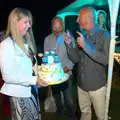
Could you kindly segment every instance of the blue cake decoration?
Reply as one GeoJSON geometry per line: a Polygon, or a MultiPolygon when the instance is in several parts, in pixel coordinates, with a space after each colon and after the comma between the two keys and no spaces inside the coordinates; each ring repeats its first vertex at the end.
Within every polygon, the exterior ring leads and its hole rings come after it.
{"type": "Polygon", "coordinates": [[[59,56],[55,56],[54,58],[54,62],[60,62],[60,57],[59,56]]]}
{"type": "Polygon", "coordinates": [[[56,55],[56,52],[54,51],[45,51],[44,53],[44,57],[42,58],[42,62],[45,63],[52,64],[53,62],[58,63],[56,62],[60,62],[60,57],[56,55]]]}
{"type": "Polygon", "coordinates": [[[49,51],[45,51],[44,56],[47,57],[51,54],[50,53],[49,51]]]}
{"type": "Polygon", "coordinates": [[[48,62],[48,58],[47,57],[43,57],[42,60],[43,63],[47,63],[48,62]]]}

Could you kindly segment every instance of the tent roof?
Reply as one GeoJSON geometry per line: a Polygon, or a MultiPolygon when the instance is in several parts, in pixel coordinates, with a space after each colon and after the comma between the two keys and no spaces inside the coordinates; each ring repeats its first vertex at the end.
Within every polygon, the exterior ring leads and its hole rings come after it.
{"type": "Polygon", "coordinates": [[[79,12],[80,8],[86,6],[92,6],[96,8],[96,9],[105,8],[107,8],[105,6],[107,5],[108,7],[108,0],[78,0],[74,2],[69,5],[58,12],[57,14],[61,14],[65,12],[79,12]]]}

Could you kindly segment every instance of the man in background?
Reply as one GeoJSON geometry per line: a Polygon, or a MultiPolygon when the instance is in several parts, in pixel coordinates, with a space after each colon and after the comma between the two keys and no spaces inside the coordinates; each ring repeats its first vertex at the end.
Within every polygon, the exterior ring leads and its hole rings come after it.
{"type": "Polygon", "coordinates": [[[64,72],[69,74],[70,75],[69,79],[65,82],[58,85],[55,85],[51,86],[52,92],[52,94],[54,98],[56,104],[57,110],[56,112],[58,116],[62,116],[64,113],[64,107],[62,98],[61,93],[63,94],[63,97],[66,108],[66,112],[67,114],[68,120],[76,120],[75,112],[74,109],[74,105],[73,101],[71,80],[72,80],[72,76],[71,72],[73,67],[73,63],[69,60],[66,49],[64,42],[64,38],[66,34],[63,30],[63,22],[61,18],[59,17],[54,17],[51,22],[52,32],[52,33],[45,38],[44,45],[44,51],[49,50],[55,50],[57,54],[60,58],[61,62],[63,66],[64,72]]]}

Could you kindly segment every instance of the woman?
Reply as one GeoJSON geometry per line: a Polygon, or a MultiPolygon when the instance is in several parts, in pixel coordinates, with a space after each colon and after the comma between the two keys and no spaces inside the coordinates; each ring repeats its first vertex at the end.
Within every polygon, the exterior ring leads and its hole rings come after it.
{"type": "Polygon", "coordinates": [[[105,11],[101,10],[100,9],[97,13],[97,21],[101,28],[105,29],[106,30],[107,30],[106,25],[106,19],[107,15],[105,11]]]}
{"type": "Polygon", "coordinates": [[[47,86],[47,83],[41,80],[35,76],[33,76],[33,72],[32,61],[34,57],[36,54],[36,48],[33,34],[32,29],[32,17],[31,12],[27,10],[22,8],[16,8],[11,11],[11,12],[8,19],[8,23],[5,38],[1,43],[0,46],[0,64],[2,76],[2,78],[4,81],[4,83],[2,87],[0,92],[3,94],[8,95],[10,98],[12,120],[41,120],[40,116],[40,112],[39,110],[40,108],[38,98],[37,89],[36,84],[38,87],[43,86],[47,86]]]}

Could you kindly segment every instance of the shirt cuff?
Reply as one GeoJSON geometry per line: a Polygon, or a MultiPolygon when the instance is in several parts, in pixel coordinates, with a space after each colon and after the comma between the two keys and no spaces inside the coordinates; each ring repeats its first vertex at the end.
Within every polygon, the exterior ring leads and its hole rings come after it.
{"type": "Polygon", "coordinates": [[[36,85],[37,77],[38,76],[32,76],[32,80],[31,78],[29,82],[30,82],[30,85],[36,85]]]}

